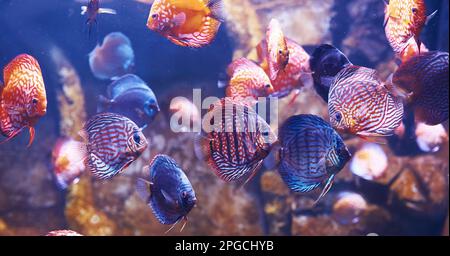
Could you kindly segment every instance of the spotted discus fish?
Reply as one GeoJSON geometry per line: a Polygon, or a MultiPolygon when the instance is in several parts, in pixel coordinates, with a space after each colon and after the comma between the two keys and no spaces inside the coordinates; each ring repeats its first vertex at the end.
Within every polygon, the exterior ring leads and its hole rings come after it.
{"type": "Polygon", "coordinates": [[[413,109],[417,121],[423,122],[429,125],[436,125],[446,121],[449,117],[449,54],[445,52],[434,51],[432,52],[422,53],[421,55],[413,57],[400,65],[399,69],[394,74],[392,80],[396,90],[406,101],[413,109]]]}
{"type": "Polygon", "coordinates": [[[220,178],[228,182],[235,181],[240,181],[246,177],[244,184],[249,181],[260,167],[264,159],[270,151],[272,146],[276,139],[268,124],[251,108],[240,101],[229,98],[224,98],[215,104],[209,111],[205,118],[210,121],[211,127],[198,136],[196,143],[196,153],[202,159],[211,167],[220,178]]]}
{"type": "Polygon", "coordinates": [[[332,185],[336,175],[345,165],[349,160],[351,156],[341,137],[330,125],[318,116],[310,115],[299,115],[288,118],[281,127],[279,133],[279,137],[281,148],[279,151],[279,156],[280,162],[278,170],[283,180],[292,191],[297,192],[310,192],[325,182],[325,185],[316,203],[328,192],[332,185]]]}
{"type": "Polygon", "coordinates": [[[226,92],[226,96],[230,97],[253,98],[257,100],[258,97],[266,97],[273,93],[273,87],[271,82],[268,76],[263,69],[253,62],[245,58],[241,58],[234,61],[229,65],[227,69],[227,73],[230,78],[227,85],[226,92]]]}
{"type": "Polygon", "coordinates": [[[223,5],[222,0],[155,0],[151,8],[147,23],[149,29],[159,33],[177,45],[187,47],[200,48],[210,44],[216,35],[222,21],[224,21],[223,12],[223,5]]]}
{"type": "Polygon", "coordinates": [[[267,48],[267,60],[269,72],[268,72],[270,80],[275,80],[277,77],[279,72],[285,69],[289,62],[290,54],[285,36],[284,35],[280,24],[277,19],[272,19],[269,24],[266,34],[267,48]]]}
{"type": "Polygon", "coordinates": [[[39,119],[46,114],[47,104],[46,91],[40,67],[38,61],[32,56],[25,54],[21,54],[12,60],[4,69],[4,85],[0,85],[0,133],[8,138],[1,143],[8,141],[18,135],[24,128],[28,128],[30,133],[29,146],[33,143],[35,133],[34,126],[39,119]]]}
{"type": "MultiPolygon", "coordinates": [[[[302,88],[304,86],[302,79],[305,75],[310,76],[311,72],[309,62],[310,57],[303,48],[298,43],[286,37],[286,42],[289,54],[287,65],[283,69],[279,71],[277,77],[271,81],[273,86],[273,92],[270,96],[281,98],[289,95],[294,90],[302,88]]],[[[261,66],[268,75],[269,73],[268,61],[267,58],[268,54],[266,49],[267,41],[263,40],[257,47],[258,59],[261,66]]]]}
{"type": "Polygon", "coordinates": [[[388,136],[393,135],[394,130],[400,125],[403,117],[403,105],[401,100],[395,97],[387,90],[379,79],[376,71],[368,68],[356,66],[348,66],[339,72],[333,81],[330,88],[328,106],[331,124],[336,130],[364,137],[381,136],[388,136]]]}
{"type": "Polygon", "coordinates": [[[385,11],[385,21],[384,23],[386,36],[391,46],[396,54],[401,55],[408,45],[408,41],[412,39],[415,41],[419,50],[421,46],[420,35],[423,28],[428,22],[437,12],[437,11],[427,17],[426,14],[426,6],[424,0],[390,0],[388,4],[386,4],[385,11]]]}
{"type": "Polygon", "coordinates": [[[184,220],[186,225],[187,220],[187,216],[196,204],[197,201],[195,192],[187,176],[175,160],[165,155],[157,155],[152,161],[149,166],[144,168],[146,177],[137,179],[136,188],[138,194],[151,208],[154,214],[160,223],[169,225],[178,223],[179,221],[184,220]]]}
{"type": "Polygon", "coordinates": [[[118,114],[110,113],[100,113],[91,118],[85,125],[80,135],[85,141],[78,146],[83,152],[83,157],[88,168],[95,177],[102,179],[111,178],[124,170],[141,155],[143,151],[147,148],[148,144],[147,140],[139,127],[127,117],[118,114]]]}

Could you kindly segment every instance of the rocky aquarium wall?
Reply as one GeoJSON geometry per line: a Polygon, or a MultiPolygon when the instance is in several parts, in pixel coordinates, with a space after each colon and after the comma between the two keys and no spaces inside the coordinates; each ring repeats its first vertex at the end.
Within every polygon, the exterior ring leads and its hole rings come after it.
{"type": "MultiPolygon", "coordinates": [[[[272,18],[278,19],[286,36],[296,41],[310,54],[320,44],[327,43],[336,46],[356,64],[376,69],[386,78],[394,71],[397,65],[383,28],[384,2],[377,0],[225,0],[226,19],[213,43],[203,49],[191,49],[177,46],[145,27],[152,1],[99,1],[106,6],[117,10],[117,16],[100,16],[93,37],[87,36],[84,17],[79,14],[83,1],[64,1],[40,0],[38,5],[32,0],[0,0],[0,68],[20,53],[29,53],[39,60],[47,90],[48,106],[47,113],[36,125],[36,137],[32,146],[27,148],[28,134],[23,132],[15,138],[0,145],[0,235],[44,235],[53,230],[72,230],[84,235],[163,235],[169,227],[159,223],[146,203],[139,198],[134,183],[156,154],[166,154],[175,159],[186,173],[196,191],[198,202],[190,214],[188,223],[182,233],[175,229],[168,235],[290,235],[294,236],[329,235],[448,235],[449,167],[448,121],[443,124],[445,134],[438,138],[435,152],[423,153],[413,141],[411,145],[396,141],[378,144],[387,158],[387,164],[381,167],[380,174],[369,179],[353,174],[350,161],[338,175],[331,190],[317,206],[312,205],[320,190],[302,194],[291,192],[283,182],[275,168],[263,167],[249,183],[240,190],[236,184],[224,183],[194,152],[194,133],[175,133],[170,128],[170,101],[177,96],[192,98],[192,88],[202,89],[202,98],[209,96],[224,97],[225,91],[216,85],[231,61],[240,57],[256,58],[255,46],[264,38],[267,25],[272,18]],[[130,38],[136,57],[133,73],[137,74],[152,88],[158,99],[161,111],[144,132],[149,141],[149,146],[142,156],[118,176],[108,180],[97,180],[86,171],[77,182],[63,191],[56,185],[51,162],[53,147],[59,137],[76,137],[86,120],[97,112],[97,96],[104,94],[109,81],[96,80],[89,68],[88,55],[106,34],[119,30],[130,38]]],[[[429,12],[439,11],[422,32],[422,40],[429,49],[448,52],[448,20],[449,0],[430,0],[426,2],[429,12]]],[[[327,104],[317,95],[310,80],[292,105],[288,96],[279,102],[279,123],[293,115],[305,113],[318,115],[328,120],[327,104]]],[[[360,138],[347,136],[345,142],[354,157],[369,142],[360,138]]]]}

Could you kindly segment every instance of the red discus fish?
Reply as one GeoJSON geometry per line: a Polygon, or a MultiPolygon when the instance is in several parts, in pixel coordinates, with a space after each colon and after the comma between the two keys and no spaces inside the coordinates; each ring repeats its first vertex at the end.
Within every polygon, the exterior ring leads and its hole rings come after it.
{"type": "Polygon", "coordinates": [[[284,70],[288,64],[290,55],[286,39],[284,36],[280,23],[276,19],[272,19],[269,24],[266,34],[266,39],[267,45],[265,45],[267,50],[267,54],[268,74],[270,79],[274,80],[278,77],[278,73],[284,70]]]}
{"type": "MultiPolygon", "coordinates": [[[[294,41],[288,38],[286,38],[287,45],[289,54],[288,62],[284,69],[279,71],[275,80],[271,80],[273,87],[274,92],[270,95],[279,98],[289,95],[292,90],[298,89],[304,86],[302,82],[302,77],[305,75],[310,75],[311,73],[309,62],[310,57],[308,53],[298,44],[294,41]]],[[[265,71],[268,75],[270,73],[267,48],[267,41],[263,40],[257,47],[258,58],[261,66],[265,71]]]]}
{"type": "MultiPolygon", "coordinates": [[[[234,61],[229,65],[227,69],[227,73],[230,78],[228,85],[226,89],[226,96],[228,97],[253,98],[257,100],[258,97],[266,97],[273,93],[273,87],[271,82],[269,78],[262,68],[253,62],[245,58],[241,58],[234,61]]],[[[220,83],[218,87],[223,87],[220,83]]]]}
{"type": "Polygon", "coordinates": [[[216,103],[209,111],[206,118],[210,118],[211,127],[208,127],[209,131],[204,129],[201,135],[198,135],[196,142],[196,153],[202,159],[213,169],[220,178],[228,182],[245,180],[244,184],[249,181],[260,167],[264,159],[269,153],[273,144],[276,140],[276,136],[272,131],[267,123],[252,109],[240,101],[228,98],[224,98],[216,103]]]}
{"type": "Polygon", "coordinates": [[[412,37],[415,41],[419,50],[421,46],[420,35],[423,28],[428,22],[437,12],[436,11],[427,17],[426,14],[426,6],[424,0],[390,0],[385,9],[385,21],[384,23],[386,36],[392,48],[397,55],[402,55],[408,45],[408,42],[412,37]]]}
{"type": "Polygon", "coordinates": [[[155,0],[151,8],[147,23],[149,29],[159,33],[177,45],[187,47],[200,48],[210,44],[216,35],[222,21],[224,21],[222,10],[223,6],[222,0],[155,0]]]}
{"type": "Polygon", "coordinates": [[[0,133],[8,138],[2,143],[11,139],[18,135],[24,128],[28,128],[30,133],[29,146],[33,143],[35,133],[34,126],[39,119],[46,114],[47,102],[45,86],[39,64],[36,59],[31,56],[26,54],[22,54],[13,59],[4,69],[4,85],[0,87],[0,133]]]}

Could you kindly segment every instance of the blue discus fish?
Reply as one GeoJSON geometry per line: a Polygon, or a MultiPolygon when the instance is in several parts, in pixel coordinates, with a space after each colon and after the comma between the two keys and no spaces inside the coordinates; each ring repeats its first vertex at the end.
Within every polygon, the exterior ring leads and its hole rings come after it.
{"type": "Polygon", "coordinates": [[[111,112],[123,115],[131,119],[140,127],[150,123],[160,111],[157,99],[151,88],[140,78],[138,76],[131,74],[127,74],[110,84],[107,90],[107,97],[101,95],[99,98],[98,109],[97,107],[98,112],[111,112]]]}
{"type": "Polygon", "coordinates": [[[146,179],[138,178],[136,185],[136,189],[140,197],[150,206],[154,214],[160,223],[169,225],[174,224],[168,231],[170,231],[179,221],[184,220],[184,224],[181,231],[187,222],[187,216],[195,205],[197,201],[193,187],[185,174],[179,165],[171,157],[164,155],[156,155],[148,167],[144,168],[146,175],[146,179]]]}
{"type": "Polygon", "coordinates": [[[134,66],[134,61],[135,55],[129,38],[122,33],[118,32],[114,32],[107,35],[104,39],[102,45],[97,45],[93,51],[89,55],[89,62],[90,68],[95,77],[103,80],[114,79],[129,73],[134,66]]]}
{"type": "Polygon", "coordinates": [[[317,200],[316,203],[328,192],[331,187],[336,174],[342,169],[349,160],[351,156],[341,137],[329,124],[319,117],[312,115],[297,115],[291,117],[284,123],[280,129],[279,135],[281,148],[279,151],[279,157],[280,161],[278,170],[282,178],[289,188],[295,192],[308,192],[316,188],[325,181],[325,186],[317,200]]]}
{"type": "Polygon", "coordinates": [[[328,102],[328,98],[329,90],[334,78],[340,70],[352,64],[346,56],[339,50],[333,46],[327,44],[323,44],[316,48],[313,53],[310,60],[310,66],[313,73],[314,86],[317,93],[323,98],[325,102],[328,102]]]}

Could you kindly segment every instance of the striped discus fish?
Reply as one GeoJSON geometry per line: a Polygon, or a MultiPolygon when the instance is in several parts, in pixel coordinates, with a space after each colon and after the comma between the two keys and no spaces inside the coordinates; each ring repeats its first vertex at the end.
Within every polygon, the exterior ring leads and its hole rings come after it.
{"type": "Polygon", "coordinates": [[[397,55],[401,55],[404,51],[411,39],[415,40],[418,50],[421,47],[420,34],[423,28],[436,13],[436,12],[427,17],[426,14],[426,6],[424,0],[390,0],[385,9],[385,19],[384,23],[386,36],[392,48],[397,55]]]}
{"type": "Polygon", "coordinates": [[[392,80],[395,89],[399,92],[402,97],[406,98],[407,103],[411,105],[415,113],[416,120],[423,122],[429,125],[436,125],[446,121],[449,117],[449,53],[443,52],[436,51],[429,52],[416,56],[401,64],[399,68],[394,74],[392,80]]]}
{"type": "Polygon", "coordinates": [[[328,106],[331,124],[336,130],[360,136],[361,137],[388,136],[392,135],[394,131],[401,123],[403,116],[403,105],[401,100],[391,94],[384,86],[377,76],[377,71],[368,68],[356,66],[348,66],[338,73],[332,83],[330,88],[328,106]]]}
{"type": "Polygon", "coordinates": [[[243,103],[234,99],[224,98],[215,104],[204,119],[214,125],[212,127],[208,127],[209,131],[205,129],[205,121],[203,134],[199,135],[197,139],[196,148],[197,155],[208,163],[220,178],[228,182],[235,181],[239,181],[246,177],[244,184],[249,181],[260,167],[264,159],[269,153],[276,138],[270,127],[254,110],[243,103]]]}
{"type": "Polygon", "coordinates": [[[310,115],[298,115],[288,118],[280,128],[279,137],[281,148],[279,151],[279,156],[280,162],[278,170],[282,178],[289,188],[295,192],[308,192],[313,190],[325,182],[325,186],[317,200],[316,203],[328,192],[332,185],[335,176],[345,165],[349,160],[351,156],[341,137],[330,125],[318,116],[310,115]]]}
{"type": "Polygon", "coordinates": [[[18,135],[24,128],[28,128],[30,133],[29,147],[33,143],[35,131],[33,127],[39,119],[46,114],[47,104],[46,91],[40,67],[38,61],[32,56],[25,54],[21,54],[12,60],[4,69],[4,85],[0,85],[0,133],[8,138],[1,143],[8,141],[18,135]]]}
{"type": "Polygon", "coordinates": [[[203,47],[210,44],[216,35],[221,23],[224,19],[223,14],[223,5],[222,0],[155,0],[152,5],[147,22],[147,27],[151,30],[158,32],[175,44],[180,46],[198,48],[203,47]]]}
{"type": "Polygon", "coordinates": [[[86,164],[96,178],[105,179],[110,178],[116,175],[122,171],[138,158],[147,147],[148,143],[141,129],[132,121],[128,118],[119,114],[109,113],[100,113],[91,118],[85,125],[80,135],[85,140],[82,148],[86,164]]]}

